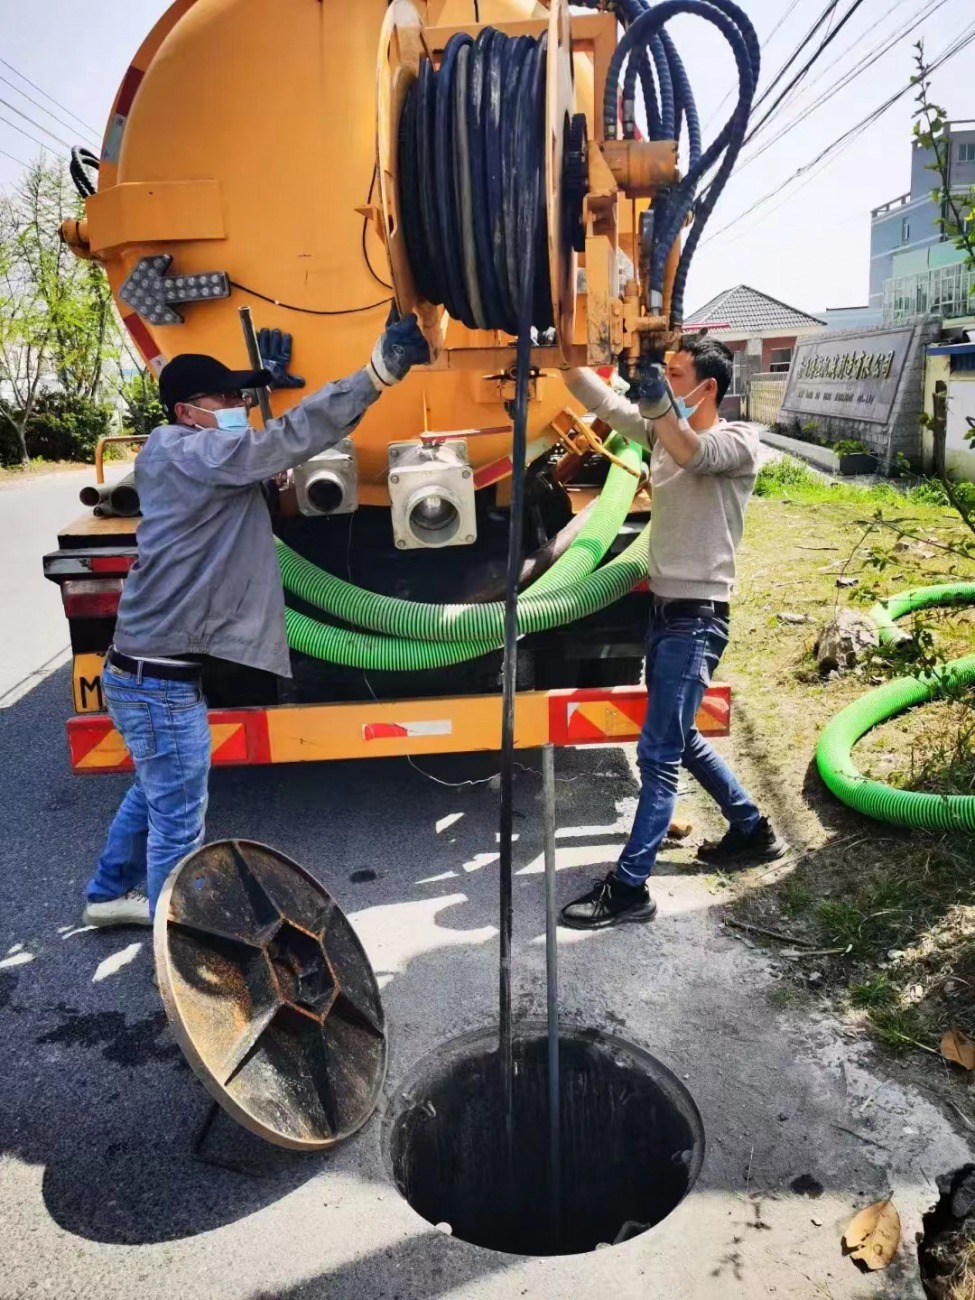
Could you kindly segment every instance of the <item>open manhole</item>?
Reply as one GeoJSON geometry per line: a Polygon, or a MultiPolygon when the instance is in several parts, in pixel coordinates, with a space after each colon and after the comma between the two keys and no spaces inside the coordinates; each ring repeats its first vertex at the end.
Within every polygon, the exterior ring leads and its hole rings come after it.
{"type": "Polygon", "coordinates": [[[595,1030],[563,1030],[560,1038],[562,1182],[559,1231],[552,1224],[549,1197],[547,1043],[542,1025],[522,1025],[514,1042],[514,1143],[510,1160],[503,1122],[501,1078],[495,1031],[480,1031],[454,1040],[418,1064],[396,1094],[385,1121],[385,1149],[397,1187],[415,1211],[433,1225],[448,1225],[454,1237],[489,1249],[527,1255],[574,1254],[627,1240],[663,1220],[693,1187],[703,1162],[705,1138],[701,1116],[687,1089],[664,1065],[635,1045],[595,1030]]]}

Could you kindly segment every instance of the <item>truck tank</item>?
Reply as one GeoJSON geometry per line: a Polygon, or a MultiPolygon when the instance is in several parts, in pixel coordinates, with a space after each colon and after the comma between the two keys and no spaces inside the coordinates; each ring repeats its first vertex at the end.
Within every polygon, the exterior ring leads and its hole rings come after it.
{"type": "MultiPolygon", "coordinates": [[[[247,365],[237,308],[251,305],[256,325],[282,329],[294,336],[293,371],[307,378],[308,388],[273,393],[273,414],[280,414],[309,390],[362,366],[385,322],[392,293],[385,249],[361,209],[375,203],[377,53],[385,0],[295,0],[269,5],[263,0],[178,0],[158,23],[126,73],[108,130],[97,195],[88,203],[88,239],[106,267],[115,294],[140,258],[159,253],[173,257],[172,275],[227,271],[233,288],[229,299],[186,306],[182,325],[156,326],[143,322],[117,297],[119,309],[144,357],[158,369],[164,360],[184,352],[210,352],[232,365],[247,365]]],[[[356,433],[361,505],[387,505],[387,444],[415,438],[425,430],[506,429],[469,440],[469,455],[474,474],[504,457],[511,443],[500,387],[471,372],[414,374],[368,413],[356,433]]],[[[536,437],[571,399],[555,372],[539,383],[530,416],[529,437],[536,437]]],[[[488,0],[480,5],[481,21],[510,21],[546,12],[528,0],[488,0]]],[[[447,0],[436,19],[442,25],[471,20],[471,0],[447,0]]],[[[591,73],[580,59],[578,94],[591,105],[591,73]]]]}
{"type": "MultiPolygon", "coordinates": [[[[125,327],[145,361],[157,374],[169,358],[188,352],[210,353],[236,368],[249,365],[238,309],[249,306],[256,328],[277,329],[294,336],[292,372],[305,377],[307,387],[272,392],[271,413],[279,416],[308,392],[363,365],[387,319],[393,292],[385,245],[377,233],[377,61],[386,0],[178,0],[156,24],[124,76],[106,131],[95,194],[86,200],[86,218],[65,235],[75,250],[104,264],[125,327]],[[227,276],[230,296],[175,304],[183,322],[155,325],[120,296],[126,280],[145,258],[170,258],[169,277],[227,276]]],[[[480,368],[417,370],[368,411],[354,436],[355,511],[309,512],[309,491],[285,491],[276,510],[276,532],[313,564],[377,593],[436,604],[477,599],[497,590],[507,544],[506,484],[511,469],[510,375],[480,368]],[[396,539],[390,493],[390,446],[463,430],[462,451],[476,490],[474,529],[448,547],[427,549],[396,539]]],[[[646,596],[627,596],[597,614],[523,639],[518,679],[526,687],[600,686],[639,680],[646,596]]],[[[302,702],[498,690],[501,654],[492,651],[437,671],[377,672],[366,678],[356,668],[295,656],[296,687],[276,683],[275,696],[302,702]]],[[[540,476],[529,493],[526,552],[545,547],[598,492],[607,475],[607,463],[578,457],[575,499],[540,476]]],[[[552,423],[573,402],[557,370],[544,370],[533,379],[528,428],[529,458],[542,456],[560,437],[552,423]]],[[[548,8],[523,0],[483,0],[474,9],[483,24],[547,18],[548,8]]],[[[472,22],[472,0],[431,0],[420,12],[442,29],[472,22]]],[[[575,107],[592,117],[593,65],[585,54],[574,57],[575,107]]],[[[452,321],[448,340],[455,349],[474,336],[452,321]]],[[[620,211],[621,246],[632,228],[629,204],[620,211]]],[[[247,698],[273,702],[269,688],[256,687],[247,698]]],[[[337,490],[329,480],[316,500],[323,506],[337,490]]],[[[618,552],[640,529],[632,524],[614,547],[618,552]]]]}

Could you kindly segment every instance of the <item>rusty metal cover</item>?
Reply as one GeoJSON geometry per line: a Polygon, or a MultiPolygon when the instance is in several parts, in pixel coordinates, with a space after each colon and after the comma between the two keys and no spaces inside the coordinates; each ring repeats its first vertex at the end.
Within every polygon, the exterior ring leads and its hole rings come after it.
{"type": "Polygon", "coordinates": [[[240,1124],[276,1145],[305,1150],[326,1149],[357,1131],[375,1111],[385,1077],[387,1046],[384,1017],[375,976],[353,928],[328,891],[303,868],[276,850],[255,842],[236,840],[210,843],[187,857],[169,878],[158,903],[154,924],[155,959],[160,991],[172,1028],[192,1068],[219,1104],[240,1124]]]}

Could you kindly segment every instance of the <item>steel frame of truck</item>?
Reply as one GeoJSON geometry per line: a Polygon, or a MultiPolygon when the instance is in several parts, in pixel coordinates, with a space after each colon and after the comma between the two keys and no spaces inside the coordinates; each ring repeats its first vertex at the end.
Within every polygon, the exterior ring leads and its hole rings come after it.
{"type": "MultiPolygon", "coordinates": [[[[242,765],[484,752],[501,749],[501,696],[497,693],[406,699],[210,708],[214,765],[242,765]]],[[[133,763],[104,709],[99,679],[124,581],[137,556],[135,533],[138,520],[81,517],[59,535],[60,549],[44,557],[44,576],[60,585],[71,634],[75,715],[66,721],[71,768],[79,775],[131,772],[133,763]]],[[[516,747],[527,750],[547,743],[569,747],[632,741],[638,737],[646,710],[646,689],[641,685],[519,691],[516,707],[516,747]]],[[[709,687],[697,720],[701,731],[713,738],[728,735],[731,722],[731,688],[716,682],[709,687]]]]}

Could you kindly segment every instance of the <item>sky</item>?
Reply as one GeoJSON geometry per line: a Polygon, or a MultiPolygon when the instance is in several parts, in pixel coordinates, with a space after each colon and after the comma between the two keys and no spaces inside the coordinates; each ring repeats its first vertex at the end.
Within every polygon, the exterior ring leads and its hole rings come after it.
{"type": "MultiPolygon", "coordinates": [[[[723,290],[743,282],[808,312],[867,302],[870,211],[909,189],[912,94],[907,95],[827,165],[778,192],[789,177],[911,79],[913,41],[922,35],[932,58],[972,22],[971,0],[863,0],[857,12],[811,69],[807,79],[822,78],[784,104],[742,160],[797,116],[799,125],[747,166],[740,166],[721,198],[693,264],[686,299],[691,313],[723,290]],[[814,100],[917,14],[937,5],[920,27],[815,111],[809,111],[814,100]],[[734,219],[771,191],[777,195],[748,217],[734,219]]],[[[23,131],[64,154],[68,151],[13,109],[71,143],[98,143],[120,80],[139,44],[167,7],[165,0],[100,0],[85,7],[82,21],[76,0],[0,0],[0,60],[0,152],[0,186],[9,185],[40,149],[23,131]],[[74,114],[91,128],[86,134],[74,114]]],[[[667,24],[689,72],[708,140],[717,132],[733,101],[716,110],[734,82],[734,62],[719,33],[705,21],[682,15],[667,24]]],[[[765,46],[760,91],[793,51],[823,7],[817,0],[741,0],[765,46]]],[[[975,42],[934,75],[932,97],[955,119],[975,119],[975,42]]],[[[840,0],[838,11],[842,14],[850,0],[840,0]]]]}

